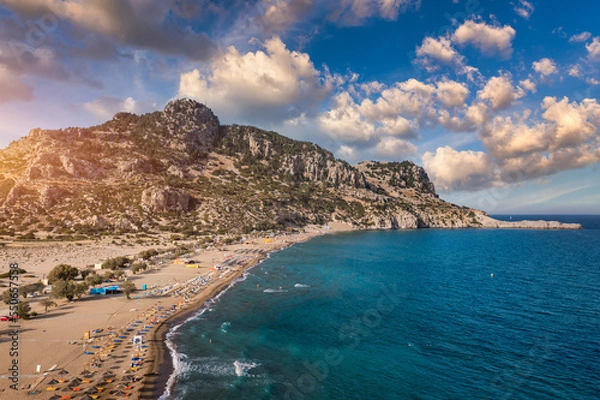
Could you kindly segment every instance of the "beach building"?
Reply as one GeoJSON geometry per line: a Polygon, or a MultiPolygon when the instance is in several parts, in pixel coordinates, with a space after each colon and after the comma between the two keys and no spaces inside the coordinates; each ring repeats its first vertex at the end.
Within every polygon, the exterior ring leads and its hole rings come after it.
{"type": "Polygon", "coordinates": [[[119,286],[115,285],[111,286],[96,288],[90,288],[90,290],[89,294],[92,295],[102,295],[115,294],[119,294],[123,291],[122,290],[119,286]]]}

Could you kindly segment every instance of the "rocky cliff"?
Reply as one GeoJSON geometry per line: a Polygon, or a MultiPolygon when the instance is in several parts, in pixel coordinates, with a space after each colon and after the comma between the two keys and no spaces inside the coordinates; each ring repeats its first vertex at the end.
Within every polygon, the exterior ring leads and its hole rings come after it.
{"type": "Polygon", "coordinates": [[[53,235],[74,233],[95,234],[109,233],[167,231],[191,235],[221,232],[246,232],[339,220],[360,229],[399,229],[429,227],[495,227],[578,228],[574,226],[555,223],[506,223],[493,220],[480,211],[454,205],[440,200],[424,169],[408,161],[397,163],[366,162],[353,166],[336,158],[329,152],[312,143],[296,141],[275,133],[248,126],[222,126],[209,108],[190,100],[177,100],[168,104],[164,111],[141,115],[120,112],[111,120],[99,126],[56,130],[35,129],[0,152],[0,235],[12,235],[30,232],[46,232],[53,235]]]}

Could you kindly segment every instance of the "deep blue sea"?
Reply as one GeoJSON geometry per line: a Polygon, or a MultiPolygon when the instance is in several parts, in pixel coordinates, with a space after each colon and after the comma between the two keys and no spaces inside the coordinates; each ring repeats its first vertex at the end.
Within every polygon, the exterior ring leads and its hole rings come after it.
{"type": "MultiPolygon", "coordinates": [[[[526,216],[530,219],[549,219],[583,223],[583,231],[506,230],[478,229],[452,230],[433,229],[350,233],[323,236],[273,254],[201,314],[180,326],[171,337],[178,350],[176,357],[177,375],[169,398],[184,399],[569,399],[600,399],[600,216],[526,216]]],[[[524,219],[513,214],[512,220],[524,219]]]]}

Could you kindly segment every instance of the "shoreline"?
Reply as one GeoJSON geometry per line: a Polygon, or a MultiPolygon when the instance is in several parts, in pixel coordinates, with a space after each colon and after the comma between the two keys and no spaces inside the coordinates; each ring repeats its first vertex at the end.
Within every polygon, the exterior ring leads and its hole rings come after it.
{"type": "MultiPolygon", "coordinates": [[[[350,230],[347,226],[342,225],[324,229],[318,226],[307,226],[303,232],[266,237],[260,235],[243,243],[195,250],[189,254],[201,267],[186,268],[180,264],[172,262],[160,263],[137,275],[129,274],[127,279],[144,288],[129,300],[123,295],[99,296],[87,295],[75,301],[58,300],[54,308],[45,311],[39,300],[49,297],[45,294],[29,299],[38,316],[23,322],[19,330],[19,383],[16,392],[9,388],[10,380],[6,374],[0,374],[0,397],[10,394],[15,400],[29,398],[47,398],[51,393],[84,391],[92,395],[106,393],[99,397],[124,395],[144,399],[155,399],[162,395],[175,370],[170,349],[165,340],[170,330],[195,314],[266,258],[272,253],[319,236],[350,230]],[[132,345],[132,335],[145,335],[143,346],[132,345]],[[130,367],[128,358],[141,360],[142,365],[130,367]]],[[[36,282],[49,272],[53,265],[65,263],[77,266],[88,265],[109,257],[136,254],[152,245],[141,246],[137,248],[111,246],[109,242],[81,245],[66,243],[49,243],[42,246],[12,246],[0,256],[6,264],[16,259],[27,271],[19,283],[26,284],[36,282]]],[[[7,354],[10,349],[8,324],[0,326],[0,351],[7,354]]],[[[11,359],[2,359],[2,367],[10,368],[11,359]]]]}
{"type": "Polygon", "coordinates": [[[298,243],[302,243],[317,237],[334,232],[317,232],[302,240],[293,242],[272,250],[261,256],[250,260],[228,279],[221,282],[203,294],[187,307],[172,315],[164,321],[154,330],[150,344],[150,357],[152,361],[152,366],[142,386],[140,399],[158,399],[166,393],[171,378],[175,372],[172,352],[167,343],[167,336],[172,329],[184,323],[198,313],[211,301],[234,286],[236,281],[267,259],[272,253],[284,250],[298,243]],[[146,397],[146,393],[152,397],[146,397]]]}

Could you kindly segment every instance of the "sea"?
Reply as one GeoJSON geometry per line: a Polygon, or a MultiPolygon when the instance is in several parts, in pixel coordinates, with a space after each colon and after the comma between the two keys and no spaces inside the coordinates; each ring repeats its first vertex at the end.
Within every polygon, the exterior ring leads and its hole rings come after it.
{"type": "Polygon", "coordinates": [[[495,229],[431,229],[343,233],[319,237],[272,254],[224,293],[201,309],[196,315],[172,330],[168,336],[176,370],[162,399],[416,399],[600,399],[600,216],[565,215],[523,216],[494,216],[499,219],[545,219],[582,223],[582,231],[495,229]]]}

